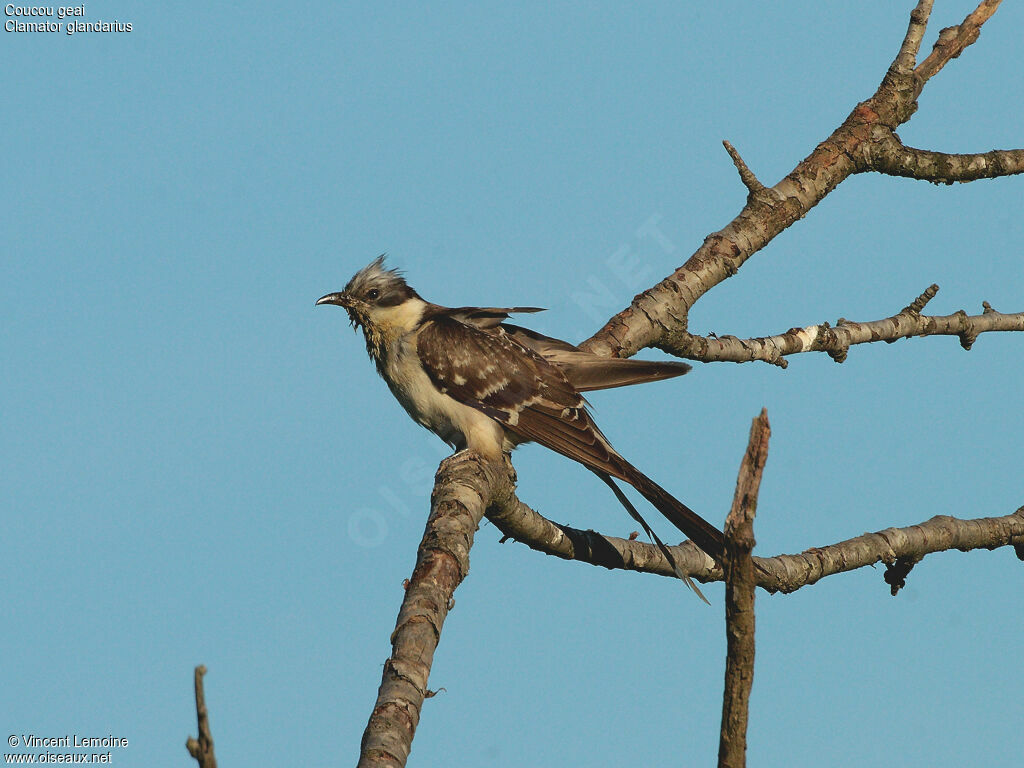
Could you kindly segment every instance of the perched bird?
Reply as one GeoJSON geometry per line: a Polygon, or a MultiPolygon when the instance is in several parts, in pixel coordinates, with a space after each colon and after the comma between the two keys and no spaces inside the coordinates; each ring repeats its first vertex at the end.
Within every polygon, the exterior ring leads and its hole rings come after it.
{"type": "Polygon", "coordinates": [[[344,307],[354,328],[362,328],[369,354],[389,388],[411,417],[457,450],[468,449],[492,460],[526,442],[537,442],[584,465],[602,479],[663,552],[679,576],[703,599],[703,595],[680,569],[664,545],[612,478],[629,483],[702,550],[719,562],[723,552],[723,534],[633,466],[616,451],[594,423],[581,392],[623,386],[679,376],[691,369],[687,364],[601,357],[584,351],[571,344],[504,322],[510,314],[542,312],[536,307],[444,307],[424,301],[396,270],[387,269],[381,256],[358,272],[341,292],[323,295],[315,304],[333,304],[344,307]]]}

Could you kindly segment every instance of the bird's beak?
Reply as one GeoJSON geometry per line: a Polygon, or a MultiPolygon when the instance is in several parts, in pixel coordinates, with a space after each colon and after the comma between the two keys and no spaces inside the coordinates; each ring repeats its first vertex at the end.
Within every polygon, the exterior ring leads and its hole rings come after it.
{"type": "Polygon", "coordinates": [[[338,305],[347,309],[352,305],[348,297],[343,293],[329,293],[316,301],[315,305],[330,304],[338,305]]]}

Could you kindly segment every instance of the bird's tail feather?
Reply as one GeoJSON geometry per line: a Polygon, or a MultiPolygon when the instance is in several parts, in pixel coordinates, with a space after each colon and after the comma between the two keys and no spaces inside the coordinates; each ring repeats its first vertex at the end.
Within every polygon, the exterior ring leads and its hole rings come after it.
{"type": "Polygon", "coordinates": [[[683,572],[668,548],[651,528],[628,498],[609,475],[599,471],[594,472],[609,486],[617,498],[627,511],[640,525],[666,558],[673,569],[677,577],[681,580],[706,604],[710,605],[708,600],[689,576],[683,572]]]}
{"type": "Polygon", "coordinates": [[[621,473],[616,476],[630,484],[653,505],[674,525],[695,544],[717,562],[721,563],[725,544],[723,533],[625,460],[618,456],[621,473]]]}
{"type": "Polygon", "coordinates": [[[691,370],[691,366],[680,362],[609,358],[586,355],[582,353],[562,354],[558,360],[559,366],[568,379],[579,392],[606,389],[657,381],[682,375],[691,370]]]}

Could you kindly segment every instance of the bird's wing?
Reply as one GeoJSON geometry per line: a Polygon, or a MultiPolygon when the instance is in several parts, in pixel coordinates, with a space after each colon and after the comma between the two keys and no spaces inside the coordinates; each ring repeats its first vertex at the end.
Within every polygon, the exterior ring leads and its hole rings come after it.
{"type": "Polygon", "coordinates": [[[549,360],[560,355],[580,353],[579,348],[571,343],[555,338],[544,335],[530,329],[508,323],[502,323],[501,327],[505,333],[511,336],[521,344],[549,360]]]}
{"type": "Polygon", "coordinates": [[[625,386],[661,380],[682,375],[691,370],[691,366],[685,363],[672,361],[654,361],[603,357],[586,352],[567,342],[540,334],[531,330],[507,323],[502,323],[501,328],[524,346],[532,350],[559,367],[576,390],[582,392],[625,386]]]}
{"type": "Polygon", "coordinates": [[[591,468],[620,477],[622,460],[597,428],[587,411],[585,401],[558,367],[507,334],[490,332],[466,325],[449,315],[437,314],[422,325],[416,339],[420,359],[430,379],[445,394],[490,416],[523,441],[535,441],[591,468]]]}
{"type": "Polygon", "coordinates": [[[532,307],[466,307],[450,308],[437,306],[435,311],[438,316],[444,316],[452,318],[466,325],[484,329],[494,329],[511,314],[520,313],[534,313],[546,311],[542,308],[532,307]]]}
{"type": "Polygon", "coordinates": [[[556,364],[576,391],[581,392],[618,387],[661,380],[682,375],[692,369],[683,362],[641,360],[603,357],[581,350],[573,344],[504,321],[511,313],[532,313],[544,310],[533,307],[487,308],[483,307],[464,307],[454,308],[436,307],[429,316],[447,317],[469,326],[492,333],[507,333],[522,346],[538,354],[549,362],[556,364]]]}

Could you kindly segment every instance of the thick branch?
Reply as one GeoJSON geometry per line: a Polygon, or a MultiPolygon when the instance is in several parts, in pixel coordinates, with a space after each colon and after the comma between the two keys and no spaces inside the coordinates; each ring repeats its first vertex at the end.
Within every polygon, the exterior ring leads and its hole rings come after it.
{"type": "Polygon", "coordinates": [[[920,315],[920,308],[938,289],[933,285],[919,300],[896,315],[876,321],[854,322],[840,318],[834,327],[827,323],[792,329],[776,336],[741,339],[733,336],[707,337],[684,333],[673,334],[658,346],[669,353],[704,362],[720,361],[743,362],[758,360],[786,367],[784,356],[807,352],[824,352],[840,363],[845,360],[850,345],[882,341],[890,343],[903,338],[936,335],[957,335],[963,347],[969,350],[980,333],[996,331],[1024,331],[1024,313],[1004,314],[991,309],[986,302],[983,314],[971,316],[962,310],[947,316],[920,315]]]}
{"type": "Polygon", "coordinates": [[[453,592],[468,573],[470,550],[476,530],[491,496],[490,488],[506,486],[513,481],[506,476],[512,466],[488,464],[474,454],[462,452],[442,461],[436,477],[430,514],[417,555],[417,563],[408,584],[392,638],[392,655],[385,663],[378,697],[362,739],[359,766],[405,766],[424,700],[428,695],[427,684],[433,657],[444,621],[453,604],[453,592]]]}
{"type": "MultiPolygon", "coordinates": [[[[892,562],[899,557],[923,556],[953,549],[964,551],[1014,546],[1024,560],[1024,511],[1024,506],[1012,514],[1001,517],[965,520],[939,515],[917,525],[869,533],[835,544],[813,548],[799,554],[754,559],[759,571],[758,584],[769,592],[792,592],[828,576],[881,562],[892,562]]],[[[551,522],[510,494],[488,511],[488,518],[504,535],[533,549],[568,560],[574,560],[611,569],[622,569],[676,578],[672,567],[654,545],[577,529],[551,522]]],[[[722,580],[722,572],[690,543],[669,549],[684,573],[704,583],[722,580]]]]}
{"type": "Polygon", "coordinates": [[[753,420],[748,447],[741,465],[732,507],[725,524],[726,545],[723,565],[726,583],[725,613],[726,617],[727,653],[718,763],[719,768],[741,768],[745,766],[748,707],[754,672],[755,644],[755,619],[754,610],[756,579],[751,553],[755,544],[753,526],[761,477],[767,457],[770,429],[766,412],[762,410],[761,414],[753,420]]]}
{"type": "Polygon", "coordinates": [[[217,763],[214,752],[214,746],[205,699],[203,678],[207,671],[205,665],[198,665],[194,671],[194,692],[196,705],[198,738],[188,737],[186,744],[187,749],[201,768],[217,768],[217,763]]]}

